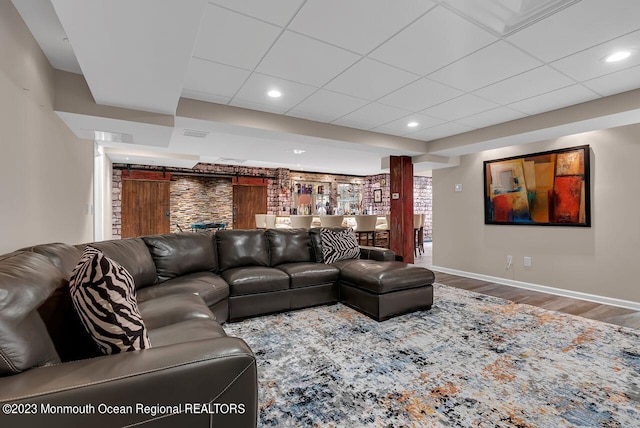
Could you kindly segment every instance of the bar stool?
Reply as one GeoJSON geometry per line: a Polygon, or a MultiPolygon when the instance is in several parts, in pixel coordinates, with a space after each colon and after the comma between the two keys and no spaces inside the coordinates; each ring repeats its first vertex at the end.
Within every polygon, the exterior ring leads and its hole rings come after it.
{"type": "Polygon", "coordinates": [[[342,215],[320,215],[319,218],[320,218],[321,226],[324,227],[330,228],[337,227],[342,227],[342,224],[344,220],[344,216],[342,215]]]}
{"type": "Polygon", "coordinates": [[[276,228],[276,215],[274,214],[267,214],[266,217],[266,228],[268,229],[272,229],[276,228]]]}
{"type": "Polygon", "coordinates": [[[358,239],[358,243],[360,243],[363,233],[365,238],[365,245],[375,245],[377,215],[355,215],[356,226],[355,231],[358,239]]]}
{"type": "Polygon", "coordinates": [[[389,248],[390,244],[390,215],[386,215],[384,222],[380,223],[381,224],[376,223],[376,229],[377,241],[383,243],[379,246],[386,248],[389,248]]]}
{"type": "Polygon", "coordinates": [[[256,229],[266,229],[266,214],[255,214],[255,225],[256,229]]]}
{"type": "Polygon", "coordinates": [[[422,214],[414,214],[414,256],[417,256],[418,253],[422,254],[424,251],[424,247],[420,243],[420,236],[422,228],[422,223],[424,218],[422,214]]]}
{"type": "Polygon", "coordinates": [[[307,229],[307,230],[311,228],[311,224],[313,220],[313,215],[290,215],[290,224],[291,228],[298,228],[307,229]]]}

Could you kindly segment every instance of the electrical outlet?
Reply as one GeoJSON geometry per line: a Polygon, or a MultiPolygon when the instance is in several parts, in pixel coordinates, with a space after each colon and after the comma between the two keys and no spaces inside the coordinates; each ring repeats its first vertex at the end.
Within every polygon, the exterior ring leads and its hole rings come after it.
{"type": "Polygon", "coordinates": [[[524,259],[524,267],[531,267],[532,265],[532,258],[528,256],[525,256],[524,259]]]}

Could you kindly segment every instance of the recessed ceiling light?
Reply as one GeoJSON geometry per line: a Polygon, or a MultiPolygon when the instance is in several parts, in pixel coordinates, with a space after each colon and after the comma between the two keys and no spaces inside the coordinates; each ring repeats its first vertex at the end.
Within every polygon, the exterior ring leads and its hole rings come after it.
{"type": "Polygon", "coordinates": [[[419,123],[415,121],[412,121],[407,124],[408,127],[414,127],[418,126],[419,123]]]}
{"type": "Polygon", "coordinates": [[[278,98],[282,96],[282,94],[280,91],[273,89],[275,90],[270,90],[267,94],[269,97],[274,98],[278,98]]]}
{"type": "Polygon", "coordinates": [[[298,155],[307,152],[304,150],[299,149],[295,149],[294,148],[293,153],[298,155]]]}
{"type": "Polygon", "coordinates": [[[631,51],[618,51],[606,57],[605,60],[608,63],[621,61],[627,58],[631,55],[631,51]]]}

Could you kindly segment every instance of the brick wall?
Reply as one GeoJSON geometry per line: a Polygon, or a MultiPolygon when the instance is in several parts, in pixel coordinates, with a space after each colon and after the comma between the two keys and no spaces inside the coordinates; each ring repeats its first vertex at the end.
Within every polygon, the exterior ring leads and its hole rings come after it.
{"type": "Polygon", "coordinates": [[[419,214],[425,214],[424,233],[424,239],[428,241],[432,240],[433,229],[432,220],[432,177],[414,177],[414,213],[419,214]]]}
{"type": "Polygon", "coordinates": [[[381,174],[379,175],[369,176],[365,177],[364,192],[363,203],[369,214],[386,215],[390,213],[390,174],[381,174]],[[382,202],[378,203],[374,203],[374,190],[380,189],[382,194],[382,202]]]}

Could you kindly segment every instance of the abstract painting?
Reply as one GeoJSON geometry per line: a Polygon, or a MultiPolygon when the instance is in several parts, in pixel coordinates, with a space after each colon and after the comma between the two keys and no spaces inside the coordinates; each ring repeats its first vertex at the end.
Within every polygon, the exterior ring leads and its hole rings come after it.
{"type": "Polygon", "coordinates": [[[590,149],[587,145],[582,146],[501,159],[484,162],[485,224],[575,226],[589,227],[591,223],[590,214],[590,149]]]}

